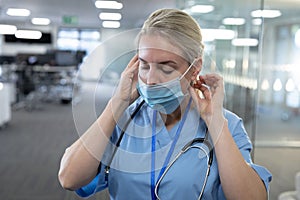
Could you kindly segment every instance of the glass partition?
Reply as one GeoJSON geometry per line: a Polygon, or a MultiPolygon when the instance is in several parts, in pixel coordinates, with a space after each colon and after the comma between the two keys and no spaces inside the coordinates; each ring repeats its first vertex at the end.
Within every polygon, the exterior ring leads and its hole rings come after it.
{"type": "Polygon", "coordinates": [[[254,1],[250,0],[245,1],[229,0],[221,1],[199,0],[182,0],[177,2],[177,6],[194,16],[200,25],[202,29],[206,55],[210,59],[216,63],[208,70],[211,71],[215,70],[223,75],[225,83],[226,94],[225,107],[242,117],[250,137],[254,142],[255,132],[255,117],[257,93],[257,88],[260,64],[259,43],[259,39],[261,35],[261,23],[262,21],[260,17],[252,17],[250,12],[260,9],[262,3],[258,0],[254,1]]]}
{"type": "Polygon", "coordinates": [[[216,63],[209,65],[211,71],[215,69],[224,76],[226,94],[225,107],[243,118],[247,131],[254,145],[253,158],[256,163],[267,167],[273,175],[270,192],[270,200],[277,200],[283,192],[295,190],[295,175],[300,169],[300,111],[299,107],[300,103],[300,18],[298,13],[300,9],[300,2],[296,0],[281,1],[277,0],[263,0],[249,1],[225,0],[221,1],[213,0],[177,0],[177,7],[193,15],[202,28],[204,36],[206,56],[216,63]]]}
{"type": "MultiPolygon", "coordinates": [[[[280,16],[273,18],[264,18],[264,24],[261,54],[260,79],[259,78],[258,93],[257,122],[255,159],[267,167],[273,173],[273,181],[271,182],[270,199],[282,199],[283,195],[287,195],[286,191],[296,191],[295,179],[296,173],[300,171],[300,117],[299,113],[300,95],[300,44],[299,46],[300,22],[299,12],[300,6],[300,2],[295,0],[282,1],[274,0],[264,2],[265,9],[275,9],[279,11],[280,16]]],[[[297,198],[289,195],[288,199],[295,199],[297,198]]]]}
{"type": "MultiPolygon", "coordinates": [[[[287,5],[277,6],[282,15],[276,20],[270,20],[266,19],[264,23],[264,38],[262,48],[262,63],[260,77],[258,116],[259,118],[257,136],[257,145],[262,146],[287,147],[300,147],[300,118],[299,114],[300,96],[300,70],[299,66],[300,62],[300,46],[299,42],[300,38],[300,18],[297,13],[300,8],[300,2],[297,6],[296,2],[287,9],[287,5]],[[272,126],[264,126],[265,123],[272,124],[272,126]]],[[[268,7],[272,5],[264,5],[268,7]]]]}

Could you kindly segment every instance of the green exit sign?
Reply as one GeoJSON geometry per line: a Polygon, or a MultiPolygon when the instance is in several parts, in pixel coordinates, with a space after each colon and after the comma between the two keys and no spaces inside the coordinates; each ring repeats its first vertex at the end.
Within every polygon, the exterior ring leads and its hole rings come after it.
{"type": "Polygon", "coordinates": [[[63,23],[67,25],[77,25],[78,23],[78,17],[76,16],[63,16],[63,23]]]}

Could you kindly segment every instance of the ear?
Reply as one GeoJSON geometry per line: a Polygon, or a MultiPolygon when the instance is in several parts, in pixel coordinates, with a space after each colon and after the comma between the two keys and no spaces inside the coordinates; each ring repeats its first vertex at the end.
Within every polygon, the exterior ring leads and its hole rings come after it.
{"type": "Polygon", "coordinates": [[[202,68],[202,64],[203,62],[202,57],[201,57],[197,58],[197,59],[194,65],[196,69],[200,72],[202,68]]]}
{"type": "Polygon", "coordinates": [[[196,60],[194,64],[194,67],[193,76],[197,76],[200,72],[202,69],[202,57],[198,58],[196,58],[196,60]]]}

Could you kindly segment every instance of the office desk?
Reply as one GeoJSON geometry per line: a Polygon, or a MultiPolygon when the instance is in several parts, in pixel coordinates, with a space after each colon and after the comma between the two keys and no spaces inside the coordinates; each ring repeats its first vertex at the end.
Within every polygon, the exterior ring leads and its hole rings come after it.
{"type": "Polygon", "coordinates": [[[19,75],[18,86],[20,94],[26,96],[30,95],[30,99],[33,99],[39,101],[54,101],[58,100],[64,103],[69,103],[72,99],[72,95],[73,87],[75,84],[75,78],[77,71],[77,66],[50,66],[28,65],[21,65],[17,67],[16,72],[19,75]]]}

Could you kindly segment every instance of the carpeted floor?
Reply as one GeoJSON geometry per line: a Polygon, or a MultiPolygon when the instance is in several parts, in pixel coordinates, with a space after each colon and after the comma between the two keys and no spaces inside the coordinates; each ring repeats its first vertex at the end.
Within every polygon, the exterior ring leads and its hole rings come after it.
{"type": "MultiPolygon", "coordinates": [[[[66,191],[62,189],[58,181],[57,176],[60,160],[65,148],[78,138],[75,129],[72,113],[72,105],[50,104],[43,104],[41,109],[28,112],[23,109],[12,112],[12,120],[6,128],[0,130],[0,196],[0,200],[68,200],[79,199],[74,192],[66,191]]],[[[108,199],[106,192],[104,192],[89,199],[108,199]]]]}

